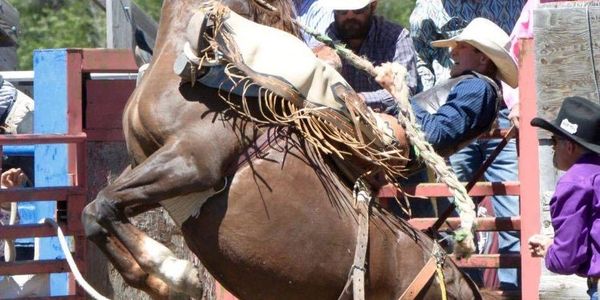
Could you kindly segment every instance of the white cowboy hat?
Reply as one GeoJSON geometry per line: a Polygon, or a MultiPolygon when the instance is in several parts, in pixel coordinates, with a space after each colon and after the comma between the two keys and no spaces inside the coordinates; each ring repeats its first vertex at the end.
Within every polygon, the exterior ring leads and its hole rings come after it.
{"type": "Polygon", "coordinates": [[[325,6],[333,10],[355,10],[360,9],[366,6],[371,3],[377,1],[375,0],[327,0],[323,2],[323,6],[325,6]]]}
{"type": "Polygon", "coordinates": [[[468,43],[482,52],[492,60],[498,69],[499,73],[499,79],[505,82],[515,89],[518,85],[518,68],[516,63],[507,50],[510,41],[508,35],[499,27],[490,20],[483,18],[475,18],[468,24],[460,34],[450,39],[434,41],[430,44],[435,47],[455,47],[458,42],[464,42],[468,43]]]}

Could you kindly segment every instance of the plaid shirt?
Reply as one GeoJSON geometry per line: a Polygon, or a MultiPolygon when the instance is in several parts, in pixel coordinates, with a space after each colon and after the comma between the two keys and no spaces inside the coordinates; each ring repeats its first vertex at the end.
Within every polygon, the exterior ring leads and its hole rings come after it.
{"type": "MultiPolygon", "coordinates": [[[[416,52],[407,30],[399,25],[390,22],[385,20],[379,16],[373,16],[368,34],[366,38],[363,42],[357,55],[365,57],[376,66],[386,62],[397,62],[407,68],[408,74],[408,85],[413,95],[416,91],[417,85],[416,56],[416,52]]],[[[389,112],[394,105],[393,97],[376,82],[375,79],[366,73],[358,70],[343,60],[343,66],[341,74],[356,91],[361,93],[365,98],[367,105],[382,112],[389,112]]],[[[333,39],[340,41],[339,35],[335,27],[335,24],[331,24],[326,33],[333,39]]]]}
{"type": "MultiPolygon", "coordinates": [[[[300,23],[307,27],[315,30],[316,32],[324,34],[326,30],[334,20],[333,11],[323,5],[323,1],[315,0],[294,0],[297,18],[300,23]]],[[[320,44],[316,39],[303,31],[303,38],[307,45],[312,48],[320,44]]]]}
{"type": "Polygon", "coordinates": [[[437,82],[450,78],[450,69],[452,65],[448,48],[435,48],[430,45],[432,41],[454,37],[471,21],[477,17],[487,18],[496,24],[509,34],[512,30],[526,1],[522,0],[485,0],[475,1],[453,0],[417,0],[415,8],[410,17],[410,26],[411,36],[418,53],[417,62],[417,68],[422,86],[422,90],[426,90],[434,86],[437,82]]]}

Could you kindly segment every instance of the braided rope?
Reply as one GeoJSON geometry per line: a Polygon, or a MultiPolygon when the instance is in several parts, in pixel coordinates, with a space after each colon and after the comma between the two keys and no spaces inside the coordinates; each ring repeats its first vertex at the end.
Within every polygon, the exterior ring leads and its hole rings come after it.
{"type": "Polygon", "coordinates": [[[419,126],[414,120],[414,115],[408,101],[408,88],[403,84],[398,83],[397,72],[391,66],[374,67],[371,62],[355,54],[343,45],[336,43],[330,38],[324,35],[320,34],[296,21],[295,24],[321,42],[335,50],[337,54],[355,67],[366,72],[379,80],[384,76],[392,76],[393,81],[382,85],[398,102],[400,110],[398,120],[405,129],[409,140],[429,168],[434,171],[440,181],[446,184],[454,196],[454,201],[461,220],[461,227],[455,231],[455,240],[457,244],[455,250],[457,257],[467,257],[476,250],[473,240],[473,228],[476,216],[474,203],[468,194],[464,186],[458,179],[456,175],[441,156],[437,154],[431,145],[425,139],[424,135],[419,126]]]}

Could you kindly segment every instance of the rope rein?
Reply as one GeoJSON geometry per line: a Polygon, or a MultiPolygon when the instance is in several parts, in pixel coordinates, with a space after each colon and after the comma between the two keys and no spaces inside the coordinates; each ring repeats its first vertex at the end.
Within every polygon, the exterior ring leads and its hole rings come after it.
{"type": "Polygon", "coordinates": [[[97,300],[111,300],[98,292],[84,279],[77,266],[73,258],[66,240],[61,228],[58,225],[53,219],[45,218],[43,222],[53,227],[57,232],[57,237],[62,251],[63,251],[66,260],[74,276],[77,283],[92,297],[97,300]]]}
{"type": "MultiPolygon", "coordinates": [[[[464,186],[459,180],[443,158],[435,152],[431,144],[427,142],[418,124],[414,122],[414,116],[408,100],[408,88],[398,90],[400,87],[393,85],[388,86],[383,86],[398,102],[400,109],[398,120],[405,129],[410,142],[415,148],[428,167],[435,172],[440,181],[446,184],[454,196],[454,203],[458,211],[461,221],[461,227],[454,232],[457,243],[456,248],[456,253],[458,257],[467,257],[476,250],[473,240],[473,228],[476,216],[475,213],[475,206],[464,186]]],[[[296,25],[306,32],[333,49],[342,57],[355,67],[366,72],[374,77],[380,76],[373,64],[367,60],[355,54],[344,46],[336,43],[330,38],[315,31],[295,21],[296,25]]]]}

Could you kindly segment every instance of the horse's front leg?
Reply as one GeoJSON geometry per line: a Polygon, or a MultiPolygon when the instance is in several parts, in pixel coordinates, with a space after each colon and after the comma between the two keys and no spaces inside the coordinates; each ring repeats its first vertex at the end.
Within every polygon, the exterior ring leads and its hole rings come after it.
{"type": "Polygon", "coordinates": [[[95,212],[93,206],[88,206],[84,212],[84,222],[86,225],[86,232],[88,239],[92,241],[104,254],[116,269],[122,276],[125,282],[130,286],[142,290],[148,294],[154,299],[168,299],[170,290],[168,285],[159,278],[144,271],[124,245],[113,235],[100,228],[97,223],[95,212]]]}
{"type": "MultiPolygon", "coordinates": [[[[98,194],[97,198],[85,208],[84,215],[86,226],[86,234],[97,241],[98,232],[106,231],[110,235],[114,235],[119,241],[104,247],[108,250],[113,250],[122,246],[131,254],[141,269],[149,274],[149,279],[155,276],[175,290],[200,299],[203,293],[203,286],[199,279],[197,268],[190,261],[178,259],[168,248],[147,236],[146,234],[130,224],[125,214],[127,208],[143,205],[149,205],[181,195],[187,195],[202,191],[217,184],[220,178],[217,174],[220,170],[218,165],[211,165],[210,159],[207,165],[199,163],[194,153],[203,153],[200,144],[184,139],[180,139],[164,146],[139,165],[121,176],[98,194]]],[[[117,258],[111,261],[116,261],[124,266],[133,265],[129,260],[121,261],[117,258]]],[[[130,275],[122,273],[126,279],[130,275]]]]}
{"type": "MultiPolygon", "coordinates": [[[[97,219],[98,215],[95,205],[88,205],[83,213],[83,218],[85,226],[87,238],[95,243],[122,276],[127,284],[133,287],[144,291],[150,295],[153,299],[167,299],[169,295],[169,286],[157,277],[144,271],[126,248],[116,237],[100,227],[97,219]]],[[[137,214],[151,209],[155,206],[149,206],[135,208],[137,214]]],[[[123,176],[130,171],[130,166],[120,175],[123,176]]]]}

